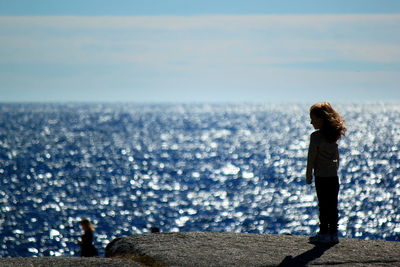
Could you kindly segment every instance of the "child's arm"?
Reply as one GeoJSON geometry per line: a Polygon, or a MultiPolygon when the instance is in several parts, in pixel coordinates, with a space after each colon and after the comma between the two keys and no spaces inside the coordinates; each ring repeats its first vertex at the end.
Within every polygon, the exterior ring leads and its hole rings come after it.
{"type": "Polygon", "coordinates": [[[306,177],[306,182],[307,184],[311,184],[312,180],[312,176],[314,165],[315,160],[317,155],[317,146],[314,133],[310,135],[310,142],[308,152],[307,162],[306,177]]]}

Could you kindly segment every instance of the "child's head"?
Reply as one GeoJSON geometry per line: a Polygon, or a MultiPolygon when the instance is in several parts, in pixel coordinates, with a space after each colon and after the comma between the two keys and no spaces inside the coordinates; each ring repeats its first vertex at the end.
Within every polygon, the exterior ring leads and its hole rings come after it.
{"type": "Polygon", "coordinates": [[[88,230],[93,231],[95,230],[94,225],[89,221],[90,220],[86,218],[82,218],[80,223],[82,230],[86,231],[88,230]]]}
{"type": "Polygon", "coordinates": [[[335,142],[342,137],[341,136],[345,135],[346,129],[343,118],[339,114],[328,102],[326,102],[315,104],[310,108],[310,113],[311,123],[315,129],[319,129],[326,139],[330,142],[335,142]]]}

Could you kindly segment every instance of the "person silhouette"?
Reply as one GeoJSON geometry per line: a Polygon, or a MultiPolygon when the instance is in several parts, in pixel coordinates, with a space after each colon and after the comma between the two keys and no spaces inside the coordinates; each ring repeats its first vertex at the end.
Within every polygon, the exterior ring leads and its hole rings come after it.
{"type": "Polygon", "coordinates": [[[82,218],[80,222],[80,225],[84,233],[81,237],[81,240],[77,242],[78,246],[79,244],[81,248],[81,254],[80,252],[81,257],[91,257],[98,256],[98,252],[96,248],[94,247],[93,243],[93,239],[94,231],[95,229],[93,224],[86,218],[82,218]]]}
{"type": "Polygon", "coordinates": [[[328,102],[311,105],[310,112],[311,123],[316,130],[310,135],[310,143],[308,152],[306,176],[306,183],[311,185],[313,176],[315,177],[315,184],[318,201],[319,211],[320,227],[319,232],[316,236],[310,237],[310,243],[338,243],[338,204],[339,182],[338,174],[339,160],[339,152],[337,142],[341,137],[345,135],[346,129],[343,118],[339,114],[328,102]]]}

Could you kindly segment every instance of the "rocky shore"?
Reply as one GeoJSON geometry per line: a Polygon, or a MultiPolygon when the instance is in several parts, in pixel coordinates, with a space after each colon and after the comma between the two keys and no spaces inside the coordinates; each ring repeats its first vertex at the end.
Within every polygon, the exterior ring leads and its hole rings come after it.
{"type": "Polygon", "coordinates": [[[190,232],[188,233],[163,233],[145,234],[116,238],[108,244],[105,251],[107,258],[66,258],[58,257],[36,258],[6,258],[0,259],[0,266],[132,266],[263,266],[310,266],[314,265],[325,266],[400,266],[400,242],[378,241],[373,241],[354,239],[340,239],[340,243],[335,245],[317,245],[309,244],[306,236],[246,234],[239,233],[190,232]]]}
{"type": "Polygon", "coordinates": [[[304,236],[272,235],[228,233],[161,233],[159,234],[151,234],[137,235],[115,239],[106,247],[106,257],[113,257],[134,258],[140,256],[147,256],[147,263],[151,259],[154,266],[296,266],[319,265],[362,266],[400,266],[400,242],[372,241],[353,239],[340,239],[340,243],[333,246],[317,246],[308,243],[308,237],[304,236]]]}
{"type": "Polygon", "coordinates": [[[79,267],[140,267],[141,265],[132,261],[133,260],[115,258],[111,259],[109,258],[95,257],[91,258],[69,257],[30,257],[28,258],[0,258],[0,266],[3,267],[79,267]]]}

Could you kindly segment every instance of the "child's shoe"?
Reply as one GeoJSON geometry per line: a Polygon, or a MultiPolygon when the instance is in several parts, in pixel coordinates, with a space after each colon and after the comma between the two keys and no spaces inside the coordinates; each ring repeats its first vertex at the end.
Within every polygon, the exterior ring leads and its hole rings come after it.
{"type": "Polygon", "coordinates": [[[331,244],[332,243],[336,244],[339,243],[338,235],[337,231],[336,233],[332,233],[330,236],[331,240],[331,244]]]}
{"type": "Polygon", "coordinates": [[[317,235],[313,236],[310,237],[309,240],[310,243],[322,243],[326,244],[331,243],[331,235],[327,233],[326,234],[322,233],[323,234],[319,233],[317,235]]]}

